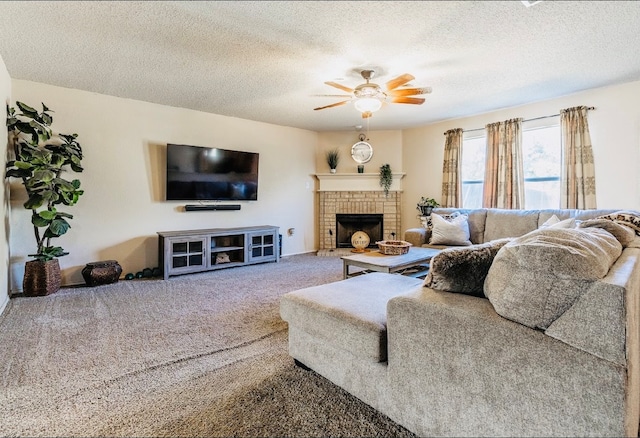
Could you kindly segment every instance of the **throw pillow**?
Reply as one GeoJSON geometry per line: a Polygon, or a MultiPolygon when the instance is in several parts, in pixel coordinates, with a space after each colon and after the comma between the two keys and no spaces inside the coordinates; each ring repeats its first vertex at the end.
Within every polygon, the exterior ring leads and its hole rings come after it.
{"type": "Polygon", "coordinates": [[[511,239],[507,238],[460,248],[449,248],[442,251],[431,259],[430,268],[423,285],[435,290],[467,294],[480,297],[485,297],[483,290],[484,282],[490,267],[498,251],[511,239]]]}
{"type": "Polygon", "coordinates": [[[580,228],[585,228],[594,227],[604,229],[613,235],[620,243],[623,247],[627,247],[634,241],[636,236],[635,231],[631,228],[614,221],[606,219],[592,219],[583,221],[580,225],[580,228]]]}
{"type": "Polygon", "coordinates": [[[542,224],[539,228],[576,228],[576,222],[575,218],[569,218],[564,220],[560,220],[555,214],[542,224]]]}
{"type": "Polygon", "coordinates": [[[596,281],[606,275],[612,265],[622,252],[622,246],[614,236],[602,229],[590,227],[577,229],[541,229],[533,231],[504,245],[497,254],[488,272],[484,286],[484,292],[498,314],[504,317],[532,328],[545,329],[571,306],[584,290],[596,281]]]}
{"type": "Polygon", "coordinates": [[[442,216],[434,213],[431,214],[432,226],[430,244],[438,245],[466,246],[471,245],[468,221],[468,216],[465,214],[460,214],[448,220],[442,216]]]}

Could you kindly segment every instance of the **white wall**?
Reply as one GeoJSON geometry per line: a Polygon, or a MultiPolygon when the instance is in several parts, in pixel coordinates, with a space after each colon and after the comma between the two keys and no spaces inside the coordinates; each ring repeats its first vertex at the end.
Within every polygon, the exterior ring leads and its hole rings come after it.
{"type": "Polygon", "coordinates": [[[620,85],[594,89],[560,98],[449,121],[403,131],[403,168],[407,175],[404,182],[403,229],[420,226],[415,205],[422,195],[441,200],[442,169],[444,140],[444,131],[455,128],[470,129],[483,128],[486,124],[518,117],[529,119],[558,113],[561,109],[582,105],[595,107],[595,111],[590,111],[588,117],[595,159],[597,208],[640,209],[640,97],[640,81],[620,85]]]}
{"type": "MultiPolygon", "coordinates": [[[[8,226],[9,220],[8,184],[4,183],[4,177],[2,187],[0,190],[0,203],[3,207],[3,219],[0,223],[0,315],[9,301],[9,278],[8,274],[9,268],[9,230],[8,226]]],[[[11,80],[1,55],[0,58],[0,100],[2,103],[2,108],[0,108],[0,116],[3,121],[6,120],[6,105],[10,104],[11,90],[11,80]]],[[[0,168],[3,169],[3,178],[6,165],[7,151],[7,133],[6,124],[2,123],[0,127],[0,159],[0,168]]]]}
{"type": "MultiPolygon", "coordinates": [[[[74,215],[70,232],[55,241],[71,254],[60,258],[64,285],[84,283],[80,270],[89,262],[114,259],[122,265],[124,273],[133,272],[158,265],[157,231],[262,225],[278,225],[283,238],[283,255],[313,251],[317,248],[314,224],[316,214],[314,197],[317,133],[308,131],[103,95],[15,79],[12,83],[13,102],[22,101],[39,109],[41,101],[54,111],[53,130],[65,133],[77,133],[84,152],[83,173],[76,174],[85,192],[78,204],[65,210],[74,215]],[[175,143],[260,152],[260,164],[258,201],[241,202],[241,211],[183,212],[184,202],[164,202],[165,164],[166,143],[175,143]],[[296,228],[292,237],[287,235],[287,228],[296,228]]],[[[36,247],[27,211],[21,206],[25,192],[19,184],[12,184],[10,227],[12,290],[20,290],[25,262],[36,247]]]]}

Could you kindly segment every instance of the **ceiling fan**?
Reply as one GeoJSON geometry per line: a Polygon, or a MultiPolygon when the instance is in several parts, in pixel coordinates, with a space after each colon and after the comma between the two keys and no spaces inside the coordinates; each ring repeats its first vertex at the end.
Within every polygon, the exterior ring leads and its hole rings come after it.
{"type": "Polygon", "coordinates": [[[326,84],[334,87],[351,94],[349,95],[324,95],[330,97],[347,97],[348,99],[326,106],[315,108],[313,110],[320,110],[340,106],[352,101],[354,105],[362,114],[362,118],[370,118],[374,112],[381,108],[383,102],[411,104],[421,105],[426,99],[412,96],[431,93],[431,87],[411,88],[399,88],[416,78],[409,74],[404,74],[387,82],[384,90],[377,84],[370,82],[376,73],[372,70],[362,70],[361,75],[366,82],[357,86],[353,89],[335,82],[324,82],[326,84]]]}

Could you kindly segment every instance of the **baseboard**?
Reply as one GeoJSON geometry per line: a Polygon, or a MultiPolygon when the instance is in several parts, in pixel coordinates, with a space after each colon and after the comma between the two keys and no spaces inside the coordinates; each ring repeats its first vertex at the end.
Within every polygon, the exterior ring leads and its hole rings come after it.
{"type": "Polygon", "coordinates": [[[0,302],[0,314],[1,316],[6,307],[9,302],[9,295],[4,295],[2,298],[2,302],[0,302]]]}

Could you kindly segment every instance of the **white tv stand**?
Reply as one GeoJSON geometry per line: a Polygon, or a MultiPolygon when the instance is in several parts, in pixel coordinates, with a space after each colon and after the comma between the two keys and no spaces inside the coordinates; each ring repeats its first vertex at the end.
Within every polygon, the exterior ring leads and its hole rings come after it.
{"type": "Polygon", "coordinates": [[[271,226],[256,226],[250,227],[205,229],[178,231],[158,232],[159,238],[159,264],[163,269],[164,280],[172,276],[220,269],[266,262],[279,262],[279,227],[271,226]]]}

